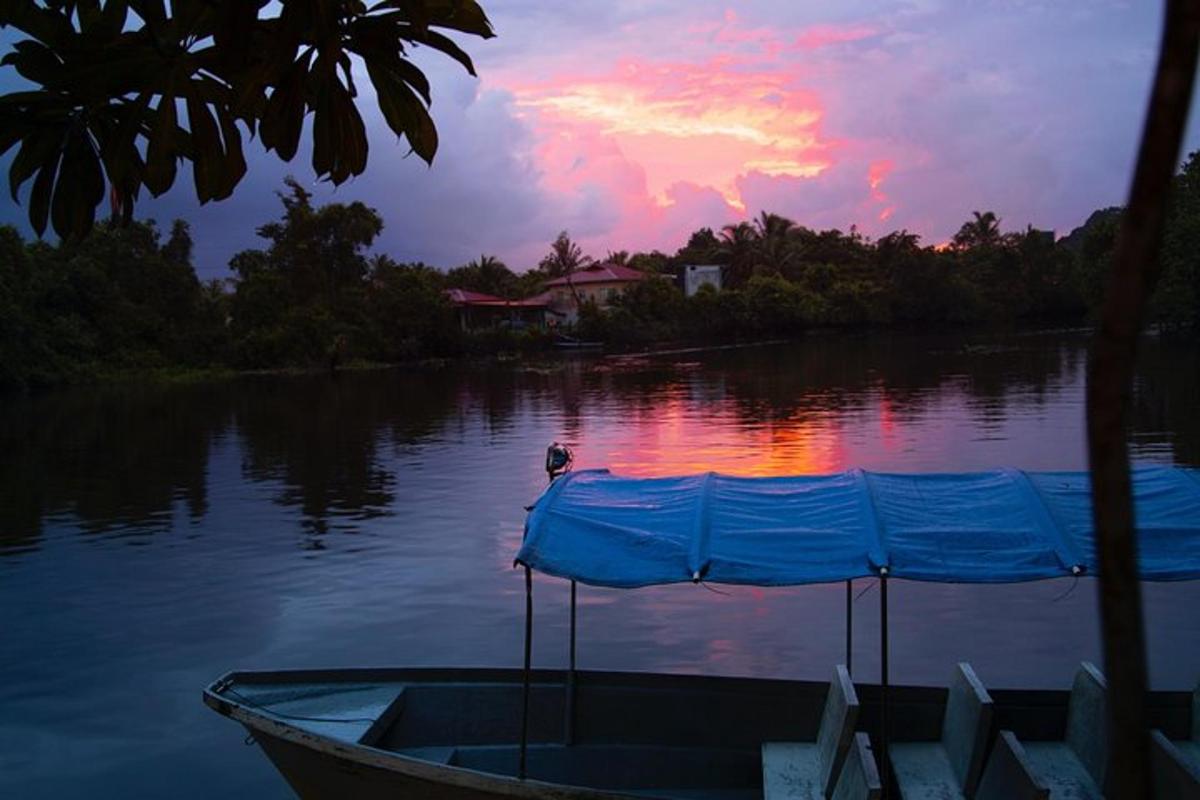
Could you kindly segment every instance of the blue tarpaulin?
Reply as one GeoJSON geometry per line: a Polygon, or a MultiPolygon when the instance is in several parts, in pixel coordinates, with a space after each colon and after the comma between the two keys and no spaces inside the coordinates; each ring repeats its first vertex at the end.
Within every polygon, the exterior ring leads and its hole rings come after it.
{"type": "MultiPolygon", "coordinates": [[[[598,586],[631,587],[691,581],[769,586],[827,582],[879,575],[882,567],[892,577],[929,581],[975,583],[1011,582],[1096,573],[1088,473],[1026,471],[1004,469],[970,474],[887,474],[855,470],[824,476],[741,478],[710,473],[673,478],[627,478],[600,469],[572,472],[558,478],[531,508],[517,561],[544,573],[598,586]]],[[[1200,579],[1200,470],[1145,466],[1133,472],[1141,577],[1146,580],[1200,579]]]]}

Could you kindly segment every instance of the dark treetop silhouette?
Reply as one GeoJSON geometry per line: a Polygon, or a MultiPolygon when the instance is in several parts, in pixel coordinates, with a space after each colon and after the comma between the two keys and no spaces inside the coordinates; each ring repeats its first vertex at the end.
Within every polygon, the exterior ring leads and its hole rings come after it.
{"type": "Polygon", "coordinates": [[[198,201],[228,198],[247,170],[242,150],[243,129],[287,162],[296,155],[306,118],[312,113],[313,171],[337,184],[365,170],[368,154],[366,129],[357,108],[352,63],[364,62],[386,124],[424,160],[431,163],[439,141],[429,112],[430,84],[408,57],[408,49],[423,45],[449,55],[474,75],[471,58],[438,28],[485,37],[493,36],[489,21],[474,0],[383,0],[369,5],[358,0],[174,0],[168,9],[164,0],[6,0],[0,7],[0,28],[12,26],[25,35],[0,62],[13,67],[33,88],[0,96],[0,155],[21,144],[8,173],[13,198],[30,178],[29,219],[40,237],[49,219],[60,237],[79,237],[91,230],[97,207],[108,194],[115,214],[129,222],[142,186],[157,197],[174,185],[178,161],[191,162],[198,201]]]}

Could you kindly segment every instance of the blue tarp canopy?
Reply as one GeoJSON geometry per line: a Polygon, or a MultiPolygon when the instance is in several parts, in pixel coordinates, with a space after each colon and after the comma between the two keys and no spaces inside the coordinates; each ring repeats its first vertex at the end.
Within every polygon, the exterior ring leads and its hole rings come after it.
{"type": "MultiPolygon", "coordinates": [[[[768,586],[826,582],[878,575],[884,566],[891,577],[940,582],[986,583],[1015,582],[1096,572],[1088,473],[1077,472],[1028,472],[1004,469],[970,474],[886,474],[854,470],[826,476],[743,478],[710,473],[672,478],[626,478],[601,470],[574,471],[557,479],[531,508],[517,561],[543,573],[601,586],[633,587],[691,581],[768,586]]],[[[1141,577],[1146,580],[1200,579],[1200,470],[1146,466],[1133,472],[1141,577]]]]}

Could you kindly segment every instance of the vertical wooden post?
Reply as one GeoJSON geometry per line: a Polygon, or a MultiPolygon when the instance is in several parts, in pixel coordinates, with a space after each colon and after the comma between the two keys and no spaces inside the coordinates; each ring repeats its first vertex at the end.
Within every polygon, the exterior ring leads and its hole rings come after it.
{"type": "Polygon", "coordinates": [[[887,579],[887,568],[883,567],[880,571],[879,588],[880,586],[881,675],[880,713],[881,725],[879,767],[883,799],[889,798],[889,739],[890,733],[889,720],[889,646],[887,579]]]}
{"type": "Polygon", "coordinates": [[[1200,0],[1167,0],[1159,57],[1128,202],[1119,231],[1107,291],[1089,359],[1087,390],[1087,431],[1099,580],[1099,595],[1106,673],[1109,683],[1109,754],[1106,796],[1120,800],[1151,797],[1149,735],[1145,704],[1147,677],[1141,591],[1138,570],[1129,455],[1126,440],[1137,349],[1148,302],[1159,274],[1158,253],[1168,200],[1192,96],[1200,37],[1200,0]]]}
{"type": "Polygon", "coordinates": [[[528,565],[524,565],[526,598],[526,611],[524,645],[523,705],[518,770],[518,778],[524,780],[526,776],[529,714],[531,687],[531,667],[532,621],[533,610],[532,601],[532,579],[531,570],[528,565]]]}
{"type": "Polygon", "coordinates": [[[846,632],[845,655],[845,662],[848,674],[852,675],[852,641],[853,619],[852,604],[853,600],[852,593],[852,579],[846,579],[846,632]]]}
{"type": "Polygon", "coordinates": [[[576,649],[576,619],[577,597],[577,584],[575,580],[570,581],[570,620],[569,643],[569,661],[566,688],[564,728],[564,736],[565,744],[570,745],[574,740],[575,707],[576,649]]]}

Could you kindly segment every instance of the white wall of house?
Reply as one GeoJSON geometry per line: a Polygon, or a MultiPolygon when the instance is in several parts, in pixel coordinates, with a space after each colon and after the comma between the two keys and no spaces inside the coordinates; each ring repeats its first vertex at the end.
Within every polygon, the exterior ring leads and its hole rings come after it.
{"type": "Polygon", "coordinates": [[[683,271],[685,296],[691,297],[704,285],[710,285],[719,291],[722,287],[721,270],[721,265],[685,265],[683,271]]]}

